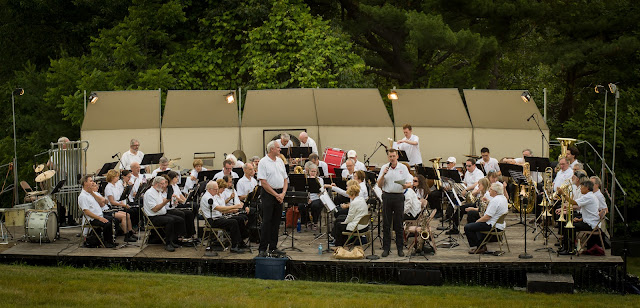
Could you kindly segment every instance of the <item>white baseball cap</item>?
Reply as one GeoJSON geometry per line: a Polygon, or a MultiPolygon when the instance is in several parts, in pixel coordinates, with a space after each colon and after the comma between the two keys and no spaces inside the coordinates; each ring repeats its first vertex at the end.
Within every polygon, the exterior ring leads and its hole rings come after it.
{"type": "Polygon", "coordinates": [[[348,159],[349,158],[352,158],[357,156],[357,154],[355,150],[349,150],[347,154],[348,159]]]}
{"type": "Polygon", "coordinates": [[[450,157],[447,159],[447,163],[453,163],[455,164],[457,162],[455,157],[450,157]]]}

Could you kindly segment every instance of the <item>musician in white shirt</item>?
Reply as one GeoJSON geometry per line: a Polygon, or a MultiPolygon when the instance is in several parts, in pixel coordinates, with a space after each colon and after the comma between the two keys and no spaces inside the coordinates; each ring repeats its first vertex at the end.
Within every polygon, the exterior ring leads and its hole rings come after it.
{"type": "Polygon", "coordinates": [[[483,164],[484,172],[487,173],[494,171],[498,172],[500,171],[498,161],[494,158],[490,157],[490,152],[488,148],[484,146],[481,150],[482,161],[480,162],[483,164]]]}
{"type": "MultiPolygon", "coordinates": [[[[83,219],[85,223],[89,223],[94,226],[102,228],[103,237],[104,241],[103,242],[106,248],[111,248],[115,247],[113,237],[113,218],[104,217],[102,209],[106,202],[105,198],[99,195],[95,190],[97,186],[93,180],[92,176],[85,175],[81,178],[80,183],[82,186],[82,190],[78,197],[78,206],[83,212],[83,219]]],[[[88,229],[84,229],[82,233],[86,233],[88,229]]]]}
{"type": "MultiPolygon", "coordinates": [[[[118,185],[119,179],[119,172],[112,169],[107,172],[106,178],[107,184],[104,191],[107,206],[103,207],[103,210],[113,209],[113,207],[118,207],[123,209],[105,216],[112,216],[120,222],[121,229],[125,232],[125,242],[133,242],[137,241],[137,237],[133,233],[131,216],[127,213],[125,211],[130,208],[126,201],[126,198],[122,199],[120,198],[124,190],[124,186],[122,184],[118,185]]],[[[123,171],[129,172],[127,169],[123,171]]]]}
{"type": "Polygon", "coordinates": [[[309,193],[309,200],[307,205],[302,205],[300,209],[301,215],[308,217],[309,212],[311,215],[311,220],[303,219],[307,224],[307,228],[316,231],[318,228],[318,223],[324,206],[319,198],[324,188],[324,183],[323,179],[318,177],[318,166],[314,164],[310,164],[307,173],[307,177],[309,181],[316,179],[320,187],[320,193],[309,193]]]}
{"type": "MultiPolygon", "coordinates": [[[[366,167],[365,167],[364,163],[360,162],[357,158],[357,154],[355,150],[351,150],[347,152],[347,158],[349,159],[353,159],[355,162],[354,168],[356,171],[359,170],[366,171],[366,167]]],[[[347,168],[346,167],[346,162],[342,164],[340,168],[343,169],[347,168]]]]}
{"type": "Polygon", "coordinates": [[[388,163],[382,166],[378,177],[377,184],[383,191],[382,199],[383,203],[383,250],[382,257],[386,257],[390,254],[391,236],[391,227],[392,219],[395,233],[398,256],[404,257],[403,229],[402,222],[404,210],[404,189],[411,187],[413,178],[406,166],[398,162],[397,150],[393,149],[388,149],[388,163]]]}
{"type": "Polygon", "coordinates": [[[464,178],[463,182],[466,188],[465,187],[464,193],[474,190],[477,185],[477,183],[480,179],[484,177],[484,173],[476,167],[476,162],[474,158],[469,158],[465,163],[466,172],[464,178]]]}
{"type": "Polygon", "coordinates": [[[186,232],[184,219],[178,216],[168,214],[166,206],[170,201],[163,192],[167,189],[168,182],[163,176],[156,176],[152,182],[152,187],[145,192],[144,197],[144,205],[143,209],[145,213],[150,219],[154,226],[164,227],[166,245],[165,250],[172,252],[180,246],[176,244],[178,237],[184,235],[186,232]]]}
{"type": "Polygon", "coordinates": [[[300,143],[300,147],[311,147],[311,153],[318,154],[318,151],[316,143],[312,138],[310,138],[306,132],[301,132],[299,136],[300,143]]]}
{"type": "Polygon", "coordinates": [[[294,146],[293,141],[290,140],[290,135],[287,133],[283,133],[280,135],[280,139],[276,139],[275,142],[278,143],[278,144],[281,149],[285,148],[289,148],[294,146]]]}
{"type": "Polygon", "coordinates": [[[166,205],[167,213],[183,218],[185,222],[186,238],[196,238],[196,233],[194,221],[195,219],[195,213],[190,206],[192,204],[187,204],[187,199],[181,192],[177,183],[180,181],[180,175],[174,171],[170,171],[165,175],[168,180],[169,185],[167,187],[167,198],[170,199],[170,203],[166,205]]]}
{"type": "Polygon", "coordinates": [[[557,173],[555,178],[553,182],[554,186],[553,187],[555,192],[561,186],[565,184],[566,181],[572,178],[573,174],[573,170],[570,168],[566,158],[561,158],[558,162],[558,166],[560,169],[557,173]]]}
{"type": "Polygon", "coordinates": [[[508,202],[503,193],[503,186],[497,183],[491,185],[489,191],[490,195],[493,199],[489,203],[483,217],[479,218],[475,223],[468,223],[464,228],[470,248],[469,253],[472,254],[476,253],[481,254],[487,251],[486,246],[478,247],[485,238],[485,234],[480,231],[489,231],[495,225],[497,229],[502,230],[506,227],[505,223],[496,225],[499,218],[508,212],[508,202]]]}
{"type": "Polygon", "coordinates": [[[172,169],[168,167],[169,165],[169,159],[163,156],[163,157],[160,158],[159,163],[159,167],[152,172],[152,177],[154,177],[158,175],[158,173],[168,171],[172,169]]]}
{"type": "Polygon", "coordinates": [[[364,232],[368,229],[368,225],[364,224],[362,225],[358,224],[361,218],[365,216],[368,212],[368,207],[364,198],[360,196],[360,185],[354,185],[349,187],[346,191],[351,201],[350,202],[349,210],[344,220],[336,220],[333,231],[334,241],[335,247],[343,246],[348,237],[341,233],[345,231],[352,231],[357,228],[360,232],[364,232]]]}
{"type": "Polygon", "coordinates": [[[397,141],[399,149],[405,151],[409,160],[409,166],[422,165],[422,158],[419,145],[419,137],[412,134],[412,126],[409,124],[405,124],[403,127],[403,132],[405,137],[401,140],[397,141]]]}
{"type": "Polygon", "coordinates": [[[346,169],[342,170],[341,177],[344,179],[348,180],[353,178],[353,175],[356,170],[355,169],[355,160],[353,159],[347,159],[347,160],[344,165],[345,165],[346,169]]]}
{"type": "Polygon", "coordinates": [[[137,139],[131,139],[130,144],[130,149],[122,154],[121,163],[124,169],[131,169],[131,163],[136,162],[139,164],[141,163],[144,156],[144,153],[141,151],[139,151],[140,143],[137,139]]]}
{"type": "MultiPolygon", "coordinates": [[[[233,179],[229,176],[224,176],[223,179],[217,180],[218,188],[219,186],[220,195],[224,200],[226,206],[235,206],[239,204],[241,205],[240,210],[244,209],[244,213],[236,213],[228,217],[228,218],[237,220],[240,230],[242,239],[248,238],[249,235],[247,229],[248,216],[250,209],[244,205],[244,203],[240,201],[239,196],[233,185],[233,179]]],[[[240,242],[240,248],[245,248],[246,246],[244,242],[240,242]]]]}
{"type": "Polygon", "coordinates": [[[285,167],[284,162],[278,158],[280,151],[279,143],[275,141],[270,141],[267,146],[267,155],[260,160],[258,171],[258,178],[264,191],[261,195],[263,220],[261,230],[261,239],[259,249],[259,257],[263,257],[267,256],[267,247],[272,254],[279,255],[285,255],[285,253],[277,249],[280,221],[283,208],[283,203],[288,184],[288,176],[285,167]]]}
{"type": "Polygon", "coordinates": [[[567,148],[566,153],[567,162],[569,165],[570,170],[571,169],[575,169],[574,168],[579,162],[577,159],[580,153],[577,147],[576,147],[572,145],[567,148]]]}
{"type": "Polygon", "coordinates": [[[404,196],[405,197],[404,204],[404,213],[403,220],[415,220],[418,216],[422,209],[421,203],[416,193],[412,188],[407,188],[409,189],[405,189],[404,196]]]}
{"type": "Polygon", "coordinates": [[[223,162],[223,170],[219,172],[214,175],[213,180],[216,180],[221,179],[226,175],[231,175],[234,179],[239,178],[238,174],[232,170],[234,165],[234,163],[230,160],[226,160],[224,161],[223,162]]]}
{"type": "Polygon", "coordinates": [[[600,188],[602,184],[601,180],[599,177],[595,176],[591,176],[590,179],[593,183],[594,185],[593,192],[596,197],[598,201],[598,208],[601,217],[608,213],[608,207],[606,203],[606,200],[600,188]]]}
{"type": "Polygon", "coordinates": [[[253,165],[248,163],[243,166],[244,176],[237,182],[236,186],[236,190],[238,194],[240,201],[246,202],[246,199],[249,193],[253,192],[255,188],[258,184],[256,179],[254,178],[255,172],[253,165]]]}
{"type": "Polygon", "coordinates": [[[315,153],[311,153],[313,154],[309,155],[309,162],[310,162],[318,166],[322,171],[322,176],[329,176],[328,165],[323,161],[319,160],[319,155],[315,153]]]}
{"type": "Polygon", "coordinates": [[[190,173],[189,177],[186,178],[185,184],[182,191],[186,194],[192,189],[198,181],[198,176],[199,172],[203,171],[207,171],[207,169],[203,167],[203,163],[202,159],[195,159],[193,162],[193,168],[190,173]]]}
{"type": "MultiPolygon", "coordinates": [[[[574,232],[586,231],[590,231],[598,225],[600,218],[598,211],[599,203],[596,197],[593,193],[593,188],[594,184],[589,180],[585,180],[580,183],[581,197],[574,200],[569,197],[566,191],[564,191],[560,188],[558,189],[558,193],[564,195],[572,207],[574,211],[580,210],[582,214],[582,218],[573,218],[574,232]]],[[[557,253],[562,254],[569,254],[566,249],[570,248],[570,241],[572,237],[570,235],[571,229],[564,228],[565,232],[563,239],[563,248],[557,253]]],[[[559,214],[562,210],[566,211],[568,208],[566,204],[562,209],[557,209],[555,213],[559,214]]]]}
{"type": "Polygon", "coordinates": [[[233,219],[224,218],[222,214],[230,214],[237,213],[242,205],[240,204],[232,206],[225,206],[223,198],[220,195],[220,191],[216,181],[209,181],[206,185],[206,193],[201,197],[200,208],[203,216],[211,227],[225,229],[230,235],[232,244],[232,248],[229,250],[233,253],[245,253],[244,249],[239,247],[242,240],[238,222],[237,220],[233,219]]]}

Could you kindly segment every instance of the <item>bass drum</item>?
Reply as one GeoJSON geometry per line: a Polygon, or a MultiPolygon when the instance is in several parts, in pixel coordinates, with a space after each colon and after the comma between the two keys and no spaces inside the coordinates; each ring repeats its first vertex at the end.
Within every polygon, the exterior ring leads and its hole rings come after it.
{"type": "Polygon", "coordinates": [[[57,213],[50,211],[29,211],[26,216],[25,223],[25,234],[27,239],[31,242],[52,242],[56,239],[58,228],[58,224],[57,213]]]}
{"type": "Polygon", "coordinates": [[[327,165],[329,174],[335,175],[334,168],[340,168],[341,165],[345,160],[346,153],[342,150],[337,148],[326,148],[324,155],[324,161],[327,165]]]}

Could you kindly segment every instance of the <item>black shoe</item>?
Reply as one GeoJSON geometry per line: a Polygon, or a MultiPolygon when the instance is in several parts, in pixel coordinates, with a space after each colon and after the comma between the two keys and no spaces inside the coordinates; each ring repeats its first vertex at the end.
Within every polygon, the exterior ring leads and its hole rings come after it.
{"type": "Polygon", "coordinates": [[[280,250],[276,249],[273,250],[269,253],[274,256],[280,256],[278,257],[286,256],[286,253],[280,250]]]}
{"type": "Polygon", "coordinates": [[[125,242],[137,242],[137,238],[129,236],[126,236],[124,239],[125,242]]]}
{"type": "Polygon", "coordinates": [[[69,220],[67,223],[68,226],[76,226],[79,224],[74,220],[69,220]]]}
{"type": "Polygon", "coordinates": [[[398,251],[398,256],[400,257],[404,257],[405,255],[402,249],[401,249],[399,250],[398,251]]]}
{"type": "Polygon", "coordinates": [[[105,248],[114,248],[115,246],[115,244],[113,243],[107,242],[105,243],[104,244],[105,248]]]}
{"type": "Polygon", "coordinates": [[[439,219],[439,218],[443,217],[443,213],[441,212],[437,212],[434,217],[435,219],[439,219]]]}
{"type": "Polygon", "coordinates": [[[174,252],[175,250],[174,246],[170,244],[168,244],[165,246],[165,250],[170,252],[174,252]]]}
{"type": "Polygon", "coordinates": [[[258,255],[258,257],[267,257],[267,252],[265,251],[260,251],[258,255]]]}
{"type": "Polygon", "coordinates": [[[458,231],[460,230],[453,228],[455,229],[448,230],[450,231],[445,232],[446,235],[452,235],[461,233],[458,231]]]}
{"type": "Polygon", "coordinates": [[[245,251],[243,248],[230,248],[230,252],[233,253],[237,253],[241,254],[246,252],[245,251]]]}
{"type": "Polygon", "coordinates": [[[247,248],[248,246],[245,242],[241,242],[238,246],[238,248],[247,248]]]}
{"type": "Polygon", "coordinates": [[[67,227],[67,224],[63,221],[60,222],[60,227],[67,227]]]}
{"type": "Polygon", "coordinates": [[[175,248],[179,248],[181,246],[175,243],[171,242],[167,245],[170,245],[175,248]]]}
{"type": "Polygon", "coordinates": [[[388,250],[384,250],[381,256],[384,257],[390,256],[389,255],[390,251],[388,250]]]}
{"type": "Polygon", "coordinates": [[[138,237],[132,232],[134,231],[131,231],[127,233],[129,238],[131,238],[135,240],[138,240],[138,237]]]}
{"type": "Polygon", "coordinates": [[[570,251],[564,250],[562,250],[557,252],[559,253],[557,254],[562,255],[570,255],[573,253],[568,252],[570,251]]]}

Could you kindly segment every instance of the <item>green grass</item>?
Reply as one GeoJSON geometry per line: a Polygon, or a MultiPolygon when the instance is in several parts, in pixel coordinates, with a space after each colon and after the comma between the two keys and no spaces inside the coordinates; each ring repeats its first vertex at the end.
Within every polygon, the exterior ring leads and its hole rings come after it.
{"type": "Polygon", "coordinates": [[[640,257],[628,257],[627,260],[627,272],[631,274],[633,274],[639,277],[640,277],[640,257]]]}
{"type": "Polygon", "coordinates": [[[640,307],[640,297],[589,293],[562,295],[530,294],[509,289],[482,287],[454,286],[435,287],[312,282],[304,281],[268,281],[252,279],[132,272],[104,269],[77,269],[66,267],[37,267],[21,265],[0,265],[0,306],[18,306],[22,307],[43,306],[81,306],[94,307],[117,306],[154,307],[196,306],[267,307],[445,307],[547,307],[551,306],[574,307],[640,307]]]}

